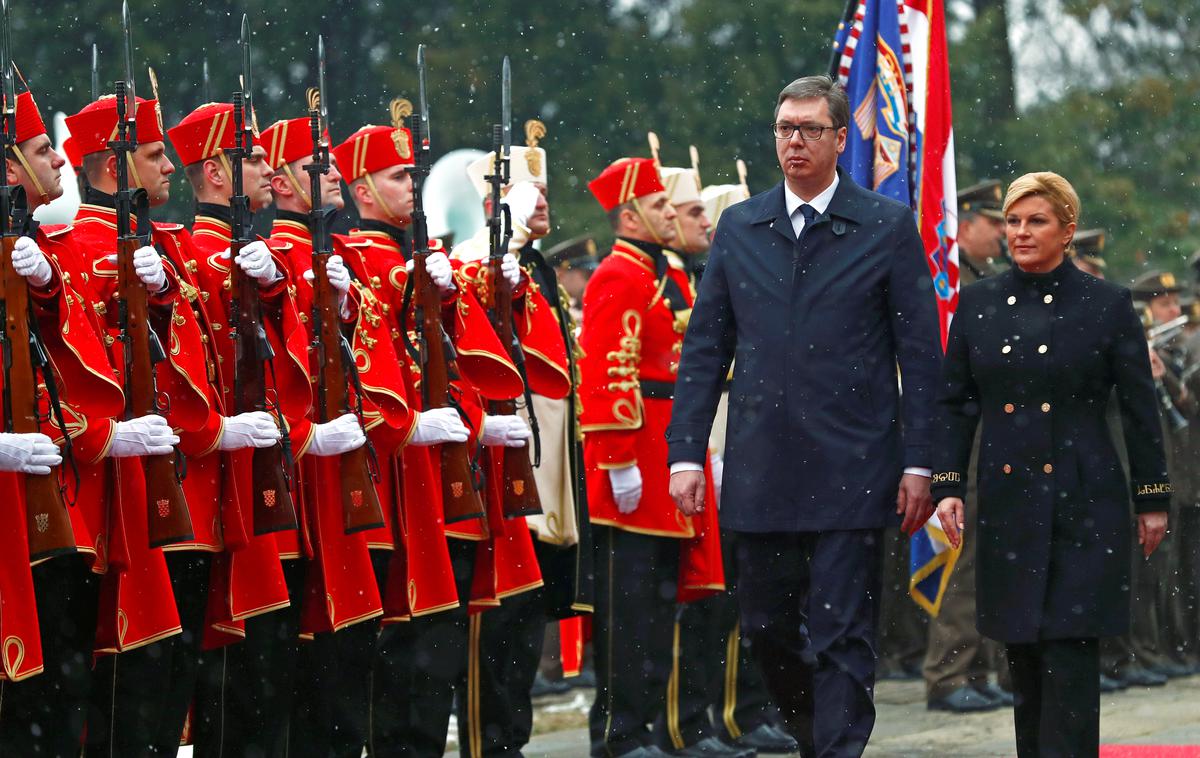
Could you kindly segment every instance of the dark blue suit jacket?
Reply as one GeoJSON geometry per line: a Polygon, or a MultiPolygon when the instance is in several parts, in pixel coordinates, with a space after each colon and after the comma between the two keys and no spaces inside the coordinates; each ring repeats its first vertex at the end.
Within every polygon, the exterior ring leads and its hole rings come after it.
{"type": "Polygon", "coordinates": [[[785,207],[783,184],[726,209],[718,224],[699,294],[684,341],[668,437],[670,462],[703,461],[715,410],[731,363],[735,371],[731,390],[720,521],[724,528],[752,532],[879,528],[895,521],[897,486],[904,467],[931,467],[931,428],[941,355],[935,296],[912,211],[908,207],[860,187],[839,169],[840,183],[828,208],[797,241],[785,207]],[[904,381],[900,398],[897,364],[904,381]]]}

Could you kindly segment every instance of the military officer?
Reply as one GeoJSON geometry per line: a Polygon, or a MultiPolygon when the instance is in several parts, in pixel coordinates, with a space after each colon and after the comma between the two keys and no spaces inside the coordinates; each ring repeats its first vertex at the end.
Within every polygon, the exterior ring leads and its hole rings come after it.
{"type": "Polygon", "coordinates": [[[582,297],[588,280],[598,264],[595,240],[589,236],[581,236],[555,245],[544,252],[543,257],[555,272],[560,286],[567,296],[566,305],[577,327],[581,316],[582,297]]]}
{"type": "MultiPolygon", "coordinates": [[[[1010,688],[989,682],[989,673],[994,670],[1002,683],[1007,681],[1007,665],[998,646],[980,635],[975,624],[975,530],[969,529],[965,532],[963,545],[942,599],[938,614],[930,620],[928,644],[923,668],[928,709],[964,713],[1011,705],[1010,688]]],[[[958,231],[960,286],[966,286],[1007,269],[1004,252],[1004,229],[1001,182],[989,180],[958,191],[959,221],[958,231]]],[[[965,502],[968,522],[974,522],[978,503],[973,462],[965,502]]],[[[971,459],[978,461],[979,445],[976,440],[971,459]]]]}
{"type": "Polygon", "coordinates": [[[608,215],[617,240],[590,280],[584,294],[580,393],[589,509],[597,540],[596,610],[593,626],[598,688],[589,718],[592,755],[661,755],[647,726],[660,714],[671,665],[671,633],[676,601],[694,600],[724,587],[714,508],[690,518],[677,511],[669,493],[664,434],[669,418],[683,333],[694,295],[685,272],[670,266],[664,249],[675,240],[675,212],[653,160],[625,157],[608,166],[588,187],[608,215]]]}
{"type": "Polygon", "coordinates": [[[1104,257],[1104,250],[1106,239],[1104,229],[1088,229],[1080,231],[1073,242],[1075,252],[1071,261],[1079,268],[1097,278],[1104,279],[1107,263],[1104,257]]]}

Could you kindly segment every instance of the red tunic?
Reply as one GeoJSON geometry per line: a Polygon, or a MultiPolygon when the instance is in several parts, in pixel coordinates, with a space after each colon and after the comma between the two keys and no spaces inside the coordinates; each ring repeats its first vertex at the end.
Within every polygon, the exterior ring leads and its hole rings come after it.
{"type": "MultiPolygon", "coordinates": [[[[670,496],[665,432],[671,415],[671,393],[676,376],[683,337],[694,294],[685,271],[669,264],[662,278],[657,274],[655,257],[634,243],[619,239],[593,275],[584,294],[580,393],[588,501],[591,523],[652,535],[683,539],[680,586],[682,599],[724,588],[715,508],[710,508],[698,517],[683,516],[670,496]],[[622,515],[613,499],[608,470],[637,464],[644,485],[637,510],[622,515]],[[682,294],[687,308],[673,308],[664,292],[668,278],[675,284],[670,290],[682,294]]],[[[713,498],[711,474],[707,475],[709,496],[713,498]]]]}

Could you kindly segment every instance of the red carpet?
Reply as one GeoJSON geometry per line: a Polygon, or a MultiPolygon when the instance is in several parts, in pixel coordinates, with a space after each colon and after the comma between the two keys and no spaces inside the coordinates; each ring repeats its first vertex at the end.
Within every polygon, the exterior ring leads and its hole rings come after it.
{"type": "Polygon", "coordinates": [[[1132,745],[1102,745],[1099,754],[1101,758],[1200,758],[1200,746],[1154,746],[1132,745]]]}

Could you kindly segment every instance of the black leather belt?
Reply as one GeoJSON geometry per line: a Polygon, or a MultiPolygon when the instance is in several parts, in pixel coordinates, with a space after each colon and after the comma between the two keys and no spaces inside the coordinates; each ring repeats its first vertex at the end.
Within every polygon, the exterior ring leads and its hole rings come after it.
{"type": "Polygon", "coordinates": [[[675,382],[640,380],[640,387],[642,398],[657,399],[665,399],[670,400],[674,398],[675,382]]]}

